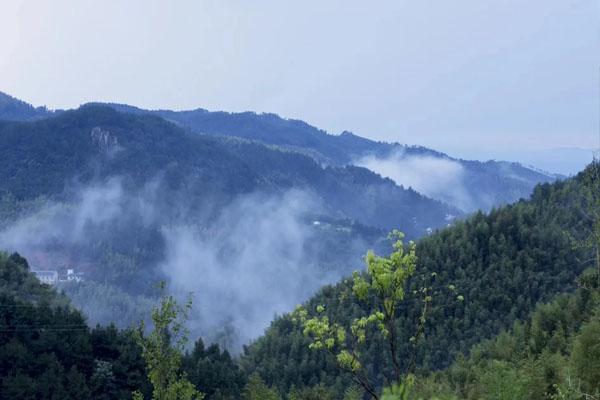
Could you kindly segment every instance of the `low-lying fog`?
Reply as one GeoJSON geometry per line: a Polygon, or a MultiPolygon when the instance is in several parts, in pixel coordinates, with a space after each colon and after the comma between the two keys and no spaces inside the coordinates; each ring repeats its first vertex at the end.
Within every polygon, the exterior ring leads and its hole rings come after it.
{"type": "MultiPolygon", "coordinates": [[[[289,311],[325,284],[335,282],[342,276],[362,266],[359,255],[341,268],[324,268],[315,247],[324,226],[310,217],[322,211],[318,199],[307,193],[294,190],[277,194],[251,194],[232,199],[209,219],[200,213],[190,213],[191,204],[181,204],[181,210],[168,209],[158,198],[161,185],[158,180],[137,191],[126,190],[120,178],[112,178],[104,182],[75,188],[69,200],[60,203],[49,201],[20,217],[0,233],[0,248],[16,251],[29,258],[32,269],[62,270],[69,268],[84,272],[84,283],[63,285],[74,302],[88,317],[90,324],[115,322],[122,327],[145,317],[151,304],[152,285],[162,279],[167,280],[169,291],[184,299],[187,293],[193,293],[194,304],[189,324],[193,339],[198,335],[217,341],[234,351],[263,332],[275,315],[289,311]]],[[[360,240],[356,239],[338,245],[352,248],[355,255],[362,254],[368,246],[360,240]]]]}

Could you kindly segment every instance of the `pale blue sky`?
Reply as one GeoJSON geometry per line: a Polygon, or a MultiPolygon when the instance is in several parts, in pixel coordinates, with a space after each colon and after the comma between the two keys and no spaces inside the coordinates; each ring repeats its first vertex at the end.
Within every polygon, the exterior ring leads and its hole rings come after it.
{"type": "Polygon", "coordinates": [[[424,145],[462,155],[482,158],[519,151],[536,151],[560,147],[592,148],[598,141],[598,116],[600,40],[600,0],[416,1],[290,1],[274,0],[230,1],[86,0],[22,1],[10,0],[0,2],[0,90],[37,105],[66,109],[93,100],[122,102],[152,108],[268,111],[305,120],[334,134],[346,129],[370,138],[424,145]]]}

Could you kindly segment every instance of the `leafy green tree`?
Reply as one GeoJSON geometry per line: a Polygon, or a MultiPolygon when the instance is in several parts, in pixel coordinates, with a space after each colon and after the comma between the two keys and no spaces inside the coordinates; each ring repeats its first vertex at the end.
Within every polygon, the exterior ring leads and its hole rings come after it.
{"type": "MultiPolygon", "coordinates": [[[[179,305],[173,296],[163,294],[158,305],[153,308],[151,315],[153,323],[153,331],[148,335],[144,336],[145,326],[142,320],[137,331],[137,341],[142,350],[142,354],[146,362],[149,380],[153,386],[153,400],[202,400],[204,395],[197,391],[193,384],[180,372],[182,361],[182,354],[188,339],[184,323],[191,308],[191,297],[183,307],[179,305]]],[[[143,397],[139,391],[133,394],[136,400],[141,400],[143,397]]],[[[161,283],[160,287],[163,292],[165,289],[165,284],[161,283]]]]}
{"type": "Polygon", "coordinates": [[[415,376],[411,374],[407,376],[405,380],[401,383],[397,383],[383,389],[381,400],[453,400],[458,400],[454,395],[445,393],[445,394],[426,395],[424,396],[415,393],[414,389],[416,382],[415,376]]]}
{"type": "Polygon", "coordinates": [[[363,398],[364,391],[360,388],[360,386],[354,384],[345,389],[344,394],[343,400],[362,400],[363,398]]]}
{"type": "MultiPolygon", "coordinates": [[[[324,349],[335,358],[340,369],[351,374],[354,380],[358,384],[373,398],[378,399],[377,389],[370,380],[368,371],[365,369],[361,349],[367,343],[369,335],[373,333],[372,326],[382,335],[387,346],[394,373],[389,381],[401,383],[404,377],[410,374],[415,365],[418,339],[423,335],[428,309],[433,297],[430,288],[423,286],[412,293],[420,296],[422,304],[420,314],[417,319],[415,332],[410,341],[414,347],[406,370],[402,369],[398,346],[397,322],[399,305],[405,300],[407,281],[415,274],[417,260],[415,243],[409,242],[407,250],[403,243],[403,233],[394,230],[389,237],[394,240],[392,253],[387,257],[378,256],[370,250],[365,257],[367,268],[365,274],[354,273],[353,278],[352,292],[357,300],[368,305],[369,313],[353,320],[349,328],[337,322],[331,322],[330,317],[325,314],[325,308],[320,304],[316,309],[317,315],[310,317],[308,311],[302,307],[298,307],[295,312],[295,318],[303,325],[304,335],[312,338],[310,349],[324,349]]],[[[454,287],[450,285],[448,289],[455,291],[454,287]]]]}
{"type": "Polygon", "coordinates": [[[413,375],[409,375],[402,383],[396,383],[391,386],[384,389],[382,395],[381,400],[408,400],[411,392],[411,390],[414,384],[415,380],[413,375]]]}

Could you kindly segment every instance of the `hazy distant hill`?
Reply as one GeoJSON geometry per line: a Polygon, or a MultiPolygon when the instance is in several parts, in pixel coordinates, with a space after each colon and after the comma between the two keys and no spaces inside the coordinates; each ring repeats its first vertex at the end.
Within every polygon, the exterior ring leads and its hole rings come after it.
{"type": "Polygon", "coordinates": [[[149,113],[160,116],[200,134],[232,136],[255,140],[305,154],[326,165],[342,165],[353,164],[365,166],[382,175],[394,179],[396,183],[411,187],[428,196],[445,202],[468,212],[480,209],[488,210],[495,206],[512,202],[522,198],[527,198],[536,184],[555,180],[559,176],[528,168],[515,162],[492,161],[482,162],[457,159],[440,152],[423,147],[373,141],[348,132],[334,136],[302,121],[284,119],[274,114],[212,112],[202,109],[183,111],[158,110],[150,111],[126,105],[109,104],[120,111],[135,113],[149,113]]]}
{"type": "MultiPolygon", "coordinates": [[[[484,162],[461,160],[424,147],[378,142],[361,137],[349,132],[333,135],[299,120],[284,119],[274,114],[211,112],[201,109],[187,111],[145,110],[124,104],[107,104],[118,111],[136,114],[152,114],[173,122],[195,133],[214,136],[232,136],[261,142],[273,146],[307,155],[323,165],[340,166],[351,164],[363,166],[406,187],[410,187],[427,196],[444,202],[467,212],[483,209],[488,210],[496,206],[528,197],[536,183],[553,181],[559,176],[529,168],[515,162],[491,161],[484,162]]],[[[54,115],[44,108],[36,108],[3,94],[6,100],[0,104],[0,119],[19,120],[48,117],[54,115]]]]}
{"type": "Polygon", "coordinates": [[[259,190],[275,191],[295,188],[313,192],[325,201],[327,208],[339,218],[349,218],[386,229],[401,225],[413,236],[419,236],[428,229],[444,225],[448,214],[456,215],[457,211],[408,189],[404,189],[364,168],[354,167],[322,167],[305,155],[268,148],[260,144],[237,140],[222,140],[215,137],[192,135],[156,116],[123,114],[105,106],[87,105],[78,110],[64,112],[55,117],[32,122],[0,122],[0,173],[1,191],[21,200],[60,194],[75,177],[82,184],[114,175],[124,177],[127,185],[138,188],[159,176],[170,192],[198,200],[210,198],[228,198],[239,194],[259,190]]]}
{"type": "Polygon", "coordinates": [[[45,107],[38,107],[36,108],[29,104],[4,93],[0,92],[0,120],[20,121],[46,117],[52,115],[52,112],[47,110],[45,107]]]}

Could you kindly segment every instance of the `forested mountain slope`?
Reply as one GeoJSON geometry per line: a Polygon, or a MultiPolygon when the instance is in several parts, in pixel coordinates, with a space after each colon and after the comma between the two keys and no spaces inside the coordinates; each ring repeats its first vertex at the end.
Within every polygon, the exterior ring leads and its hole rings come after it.
{"type": "MultiPolygon", "coordinates": [[[[273,114],[212,112],[202,109],[186,111],[156,110],[145,110],[124,104],[105,104],[119,111],[139,115],[156,115],[198,134],[244,138],[309,156],[321,164],[336,166],[352,165],[366,166],[375,172],[392,179],[399,185],[409,186],[427,196],[447,203],[464,211],[471,212],[480,209],[488,210],[495,206],[512,202],[528,197],[536,183],[554,181],[558,176],[525,167],[517,163],[498,161],[483,162],[460,160],[434,150],[419,146],[408,146],[395,143],[376,142],[347,132],[337,135],[329,134],[302,121],[285,119],[273,114]]],[[[3,94],[0,103],[0,120],[26,120],[51,117],[63,111],[50,112],[44,108],[37,108],[3,94]]]]}
{"type": "Polygon", "coordinates": [[[239,158],[263,179],[279,188],[305,187],[317,193],[324,199],[328,209],[328,214],[341,218],[351,218],[363,224],[389,230],[397,226],[407,227],[409,237],[419,237],[428,232],[427,228],[444,226],[463,214],[458,209],[428,198],[410,188],[406,189],[397,185],[390,179],[382,178],[368,169],[350,165],[343,167],[324,167],[317,164],[310,158],[298,153],[269,148],[259,143],[230,138],[215,138],[219,143],[223,143],[227,151],[239,158]]]}
{"type": "Polygon", "coordinates": [[[378,173],[389,176],[405,186],[413,185],[424,194],[446,202],[465,211],[488,210],[495,206],[516,201],[521,198],[527,198],[536,184],[555,180],[556,176],[528,168],[516,163],[497,161],[482,162],[461,160],[421,146],[408,146],[395,143],[378,142],[361,137],[349,132],[333,135],[299,120],[284,119],[274,114],[212,112],[202,109],[183,111],[158,110],[150,111],[126,105],[109,104],[118,110],[138,114],[149,113],[160,116],[201,134],[242,137],[281,147],[308,155],[327,165],[345,165],[350,164],[365,165],[378,173]],[[446,180],[454,181],[453,186],[440,190],[433,189],[429,183],[433,178],[426,176],[433,173],[433,177],[447,175],[446,180]],[[403,169],[414,169],[413,174],[407,174],[403,169]]]}
{"type": "Polygon", "coordinates": [[[326,207],[337,212],[337,217],[354,219],[363,223],[388,229],[394,226],[401,226],[413,236],[422,235],[427,228],[445,225],[447,215],[458,212],[411,190],[399,187],[390,180],[382,178],[363,168],[352,167],[338,168],[323,168],[307,157],[237,140],[220,140],[210,137],[190,135],[174,125],[158,117],[123,114],[101,106],[85,106],[78,110],[65,112],[56,117],[33,122],[0,122],[0,179],[3,195],[9,194],[19,200],[27,200],[40,196],[60,195],[75,179],[81,184],[117,175],[126,178],[126,184],[138,188],[154,179],[161,178],[170,194],[177,193],[191,197],[197,201],[217,196],[217,202],[239,194],[259,190],[282,190],[294,188],[313,191],[326,201],[326,207]]]}
{"type": "Polygon", "coordinates": [[[548,303],[538,305],[531,317],[524,321],[517,321],[511,329],[503,332],[492,340],[485,341],[472,349],[469,357],[459,359],[444,371],[437,372],[418,383],[417,392],[426,399],[433,395],[450,394],[462,399],[498,398],[531,400],[553,398],[584,399],[600,396],[600,291],[598,270],[592,267],[578,278],[578,288],[575,293],[561,294],[548,303]]]}
{"type": "Polygon", "coordinates": [[[0,122],[0,149],[1,159],[0,178],[3,194],[10,194],[20,200],[61,194],[74,178],[83,184],[114,175],[126,176],[133,187],[139,187],[161,173],[172,191],[185,187],[189,191],[200,191],[199,185],[220,194],[233,194],[251,190],[259,178],[239,159],[230,155],[219,146],[205,139],[187,135],[180,129],[158,117],[139,117],[121,114],[107,107],[96,107],[88,106],[78,110],[65,112],[55,117],[31,122],[0,122]]]}
{"type": "MultiPolygon", "coordinates": [[[[16,253],[9,255],[0,251],[0,373],[0,399],[132,399],[133,391],[139,391],[147,399],[152,397],[152,387],[147,377],[148,372],[135,329],[119,330],[113,325],[102,327],[88,328],[85,316],[71,305],[65,296],[57,293],[53,288],[40,282],[29,270],[28,262],[16,253]]],[[[223,351],[216,345],[205,346],[199,338],[195,343],[192,351],[183,355],[181,369],[185,371],[192,384],[207,395],[207,399],[222,400],[240,398],[241,391],[246,382],[246,378],[227,351],[223,351]]]]}
{"type": "Polygon", "coordinates": [[[21,121],[42,118],[51,116],[53,113],[48,110],[44,107],[34,107],[27,103],[17,99],[0,91],[0,120],[21,121]]]}
{"type": "Polygon", "coordinates": [[[48,286],[40,283],[29,271],[28,262],[17,254],[10,255],[0,253],[0,350],[0,399],[45,399],[130,398],[133,390],[139,389],[148,394],[150,390],[140,349],[136,345],[131,331],[119,332],[113,327],[91,329],[87,327],[85,317],[78,311],[73,309],[66,298],[58,294],[48,286]]]}
{"type": "MultiPolygon", "coordinates": [[[[443,295],[434,300],[423,341],[419,344],[418,359],[421,372],[447,367],[457,355],[468,351],[473,345],[510,327],[518,319],[527,318],[539,301],[548,301],[558,293],[575,289],[575,278],[585,269],[581,261],[584,249],[579,249],[573,244],[590,232],[592,221],[584,217],[598,202],[598,191],[591,183],[591,176],[598,173],[596,164],[570,180],[537,186],[531,199],[492,211],[489,215],[480,213],[420,240],[417,245],[418,273],[410,285],[410,289],[417,289],[423,280],[428,280],[435,273],[433,288],[440,291],[449,285],[455,285],[464,298],[464,302],[453,301],[453,295],[443,295]]],[[[325,353],[308,350],[309,342],[298,325],[294,324],[289,315],[275,320],[264,336],[248,347],[244,361],[248,369],[260,373],[265,380],[286,392],[290,386],[313,385],[323,381],[341,394],[349,382],[325,353]]],[[[307,303],[307,309],[314,311],[317,305],[323,305],[330,320],[347,324],[354,318],[364,315],[367,310],[352,297],[350,281],[343,281],[339,285],[327,287],[307,303]]],[[[406,300],[397,325],[402,346],[399,351],[407,361],[411,352],[410,338],[413,334],[420,307],[419,300],[406,300]]],[[[362,352],[374,381],[383,384],[382,372],[392,367],[382,356],[382,341],[373,339],[362,352]]]]}

